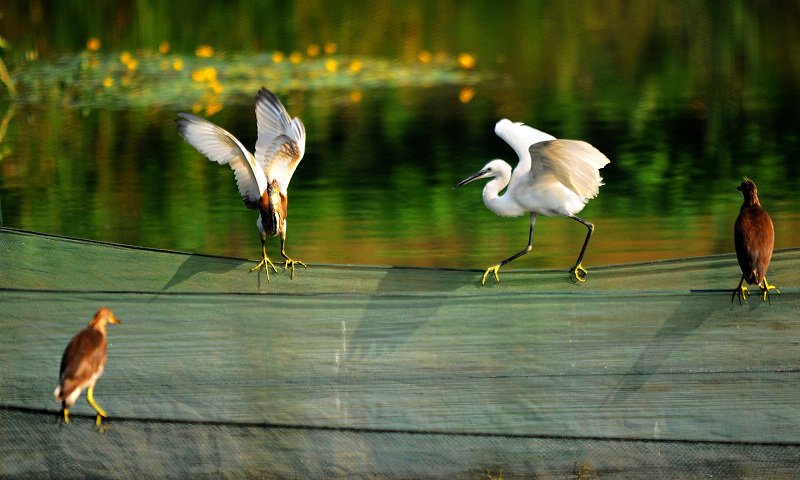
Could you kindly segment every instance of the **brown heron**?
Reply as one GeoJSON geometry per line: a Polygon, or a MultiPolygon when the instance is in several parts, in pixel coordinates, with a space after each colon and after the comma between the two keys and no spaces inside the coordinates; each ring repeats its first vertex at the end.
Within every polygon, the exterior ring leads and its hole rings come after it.
{"type": "Polygon", "coordinates": [[[107,355],[106,324],[111,323],[120,324],[119,320],[115,317],[110,309],[103,307],[98,310],[87,327],[74,336],[66,348],[62,357],[60,369],[60,382],[54,393],[56,401],[62,402],[63,419],[65,423],[69,423],[68,408],[72,407],[79,397],[83,389],[87,389],[87,399],[90,404],[97,412],[96,425],[100,427],[101,419],[108,415],[94,402],[93,393],[94,385],[103,373],[107,355]]]}
{"type": "Polygon", "coordinates": [[[569,217],[583,224],[589,229],[575,266],[569,271],[572,279],[583,282],[586,271],[582,266],[583,257],[594,228],[593,224],[575,215],[582,210],[587,202],[598,194],[602,179],[599,175],[599,170],[609,163],[608,158],[594,147],[583,141],[557,139],[550,135],[523,124],[503,119],[495,125],[495,133],[512,147],[519,157],[519,164],[512,170],[508,163],[499,159],[492,160],[478,172],[457,184],[456,188],[478,179],[493,178],[483,189],[483,203],[495,214],[506,217],[514,217],[530,213],[529,241],[527,247],[518,253],[487,269],[483,276],[482,285],[491,272],[499,282],[498,271],[500,267],[531,251],[534,227],[538,215],[569,217]],[[498,196],[499,192],[507,187],[505,194],[498,196]]]}
{"type": "Polygon", "coordinates": [[[770,290],[780,293],[774,285],[769,285],[766,279],[766,274],[771,258],[774,246],[774,229],[772,220],[765,209],[761,207],[757,194],[757,189],[754,182],[746,177],[737,189],[741,191],[744,199],[734,229],[734,241],[737,258],[742,275],[739,285],[734,291],[731,299],[738,295],[740,303],[742,298],[746,299],[747,288],[742,284],[746,281],[749,285],[757,285],[763,293],[763,301],[767,300],[770,290]]]}
{"type": "Polygon", "coordinates": [[[209,159],[223,165],[228,164],[234,173],[238,188],[246,206],[250,209],[259,211],[258,227],[260,232],[263,258],[251,271],[258,270],[263,264],[269,280],[269,266],[277,273],[277,269],[266,253],[266,237],[281,236],[281,254],[285,260],[284,270],[290,268],[293,279],[295,263],[307,267],[303,262],[291,259],[285,252],[287,207],[288,203],[287,191],[289,183],[304,153],[306,139],[304,125],[299,118],[291,119],[282,104],[272,92],[262,87],[255,99],[258,134],[254,156],[229,132],[197,116],[186,113],[178,113],[177,125],[180,133],[186,141],[209,159]]]}

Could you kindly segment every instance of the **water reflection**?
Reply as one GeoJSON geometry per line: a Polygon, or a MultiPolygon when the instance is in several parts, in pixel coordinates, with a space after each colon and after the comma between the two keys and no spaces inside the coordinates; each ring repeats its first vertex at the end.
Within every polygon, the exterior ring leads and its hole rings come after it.
{"type": "MultiPolygon", "coordinates": [[[[495,121],[503,116],[522,121],[560,137],[588,140],[613,162],[601,171],[606,184],[582,214],[598,227],[586,256],[586,266],[732,251],[732,228],[742,198],[735,189],[744,174],[757,181],[762,202],[775,220],[777,248],[796,246],[800,230],[799,173],[800,133],[800,35],[787,12],[799,6],[729,2],[653,2],[643,5],[613,1],[575,6],[562,2],[513,2],[501,5],[372,2],[358,11],[344,5],[265,4],[245,1],[212,24],[188,14],[147,21],[148,12],[110,3],[76,16],[69,4],[14,6],[0,20],[12,48],[5,57],[21,98],[0,146],[0,204],[4,226],[153,247],[256,258],[260,253],[254,214],[243,209],[230,170],[209,162],[180,140],[173,123],[175,112],[203,104],[200,113],[235,134],[249,148],[256,142],[252,97],[262,84],[275,89],[290,111],[304,120],[308,134],[307,152],[292,181],[288,249],[313,263],[351,263],[483,268],[525,246],[528,218],[500,219],[483,208],[479,188],[452,190],[452,185],[493,158],[514,159],[514,152],[492,132],[495,121]],[[99,44],[90,43],[75,17],[118,18],[96,33],[99,44]],[[278,18],[266,25],[244,22],[244,18],[278,18]],[[147,23],[136,38],[123,33],[147,23]],[[292,64],[291,52],[298,52],[302,61],[292,64]]],[[[581,226],[562,219],[541,219],[532,251],[515,268],[537,267],[568,268],[582,240],[581,226]]],[[[280,249],[277,241],[267,246],[272,255],[280,249]]]]}

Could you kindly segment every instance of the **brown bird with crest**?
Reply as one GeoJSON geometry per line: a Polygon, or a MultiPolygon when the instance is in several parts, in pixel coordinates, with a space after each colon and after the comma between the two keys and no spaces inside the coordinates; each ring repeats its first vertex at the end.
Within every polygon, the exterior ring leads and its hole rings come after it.
{"type": "Polygon", "coordinates": [[[755,183],[746,177],[737,189],[742,192],[744,199],[740,212],[735,224],[734,239],[736,253],[742,276],[739,286],[735,289],[731,299],[738,295],[740,303],[742,298],[746,299],[747,288],[742,284],[746,281],[749,285],[757,285],[763,293],[763,301],[767,300],[770,290],[780,293],[775,286],[767,284],[766,274],[771,258],[774,246],[774,229],[772,220],[766,211],[760,204],[755,183]]]}
{"type": "Polygon", "coordinates": [[[304,154],[306,138],[304,125],[299,118],[291,119],[286,110],[274,94],[262,86],[256,98],[256,113],[258,134],[254,156],[229,132],[197,116],[186,113],[178,113],[177,123],[179,132],[186,141],[209,159],[223,165],[228,164],[234,172],[238,188],[247,208],[259,211],[260,215],[257,224],[261,236],[263,259],[252,271],[258,270],[263,264],[269,281],[269,266],[277,273],[277,269],[267,256],[265,246],[267,236],[273,237],[279,235],[281,239],[281,254],[285,260],[284,270],[290,269],[293,279],[295,263],[307,267],[303,262],[291,259],[285,252],[287,207],[288,203],[287,189],[293,174],[304,154]]]}
{"type": "Polygon", "coordinates": [[[105,366],[107,353],[106,330],[106,323],[120,324],[119,320],[115,317],[110,309],[103,307],[98,310],[86,329],[79,332],[70,342],[66,348],[63,355],[60,368],[60,382],[54,393],[56,401],[62,402],[62,409],[64,422],[69,423],[68,408],[72,407],[79,397],[83,389],[87,389],[87,399],[90,404],[97,412],[96,425],[100,427],[101,419],[107,417],[106,413],[95,403],[93,396],[93,387],[102,374],[105,366]]]}

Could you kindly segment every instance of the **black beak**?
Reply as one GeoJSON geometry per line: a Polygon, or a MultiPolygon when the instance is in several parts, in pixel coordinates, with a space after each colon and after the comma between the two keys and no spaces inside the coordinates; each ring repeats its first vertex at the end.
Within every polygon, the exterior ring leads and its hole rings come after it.
{"type": "Polygon", "coordinates": [[[460,187],[467,184],[468,183],[481,177],[487,173],[487,170],[484,169],[467,178],[463,180],[453,187],[453,189],[460,187]]]}

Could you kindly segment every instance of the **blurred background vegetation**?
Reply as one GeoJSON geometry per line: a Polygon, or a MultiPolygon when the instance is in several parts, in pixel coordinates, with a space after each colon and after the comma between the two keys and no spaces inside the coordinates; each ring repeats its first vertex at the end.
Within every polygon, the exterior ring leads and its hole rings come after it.
{"type": "MultiPolygon", "coordinates": [[[[253,98],[262,84],[276,92],[292,115],[302,117],[308,133],[307,153],[292,181],[287,250],[291,256],[311,263],[355,263],[484,268],[524,247],[529,221],[496,217],[482,205],[479,185],[452,191],[452,186],[497,156],[515,163],[513,151],[492,133],[499,117],[522,121],[560,137],[588,140],[612,160],[602,172],[606,184],[581,214],[597,226],[585,265],[731,252],[733,223],[742,200],[735,188],[746,174],[758,184],[761,201],[775,219],[778,247],[798,246],[800,231],[800,166],[800,2],[700,1],[555,1],[479,2],[378,1],[338,2],[242,1],[0,1],[0,52],[7,71],[0,97],[0,213],[4,226],[131,244],[255,258],[260,254],[255,213],[244,209],[229,169],[209,162],[180,139],[172,122],[177,111],[194,111],[233,133],[248,147],[255,145],[253,98]]],[[[577,222],[555,219],[538,222],[533,252],[514,267],[568,267],[577,255],[585,230],[577,222]]],[[[267,251],[278,254],[277,240],[267,251]]]]}

